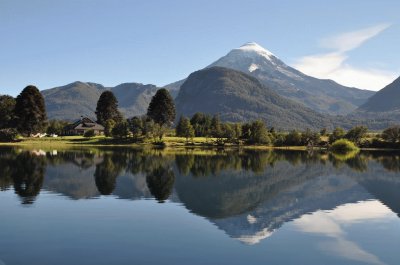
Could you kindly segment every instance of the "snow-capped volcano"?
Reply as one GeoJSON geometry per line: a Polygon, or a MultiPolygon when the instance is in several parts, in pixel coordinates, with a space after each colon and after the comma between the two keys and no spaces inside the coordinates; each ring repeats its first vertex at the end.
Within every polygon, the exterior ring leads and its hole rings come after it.
{"type": "MultiPolygon", "coordinates": [[[[347,114],[354,110],[365,102],[374,92],[355,88],[345,87],[331,80],[324,80],[315,78],[308,76],[286,64],[270,51],[255,42],[248,42],[241,46],[232,50],[226,55],[222,57],[207,67],[219,66],[241,71],[255,77],[268,87],[274,90],[279,94],[303,104],[308,107],[321,113],[338,114],[347,114]]],[[[171,89],[179,89],[185,80],[182,80],[166,86],[171,89]]]]}
{"type": "Polygon", "coordinates": [[[268,60],[272,60],[273,56],[274,57],[276,56],[271,52],[264,48],[258,44],[254,42],[249,42],[243,45],[238,48],[234,49],[239,51],[244,53],[242,54],[247,54],[250,56],[257,55],[265,57],[268,60]]]}

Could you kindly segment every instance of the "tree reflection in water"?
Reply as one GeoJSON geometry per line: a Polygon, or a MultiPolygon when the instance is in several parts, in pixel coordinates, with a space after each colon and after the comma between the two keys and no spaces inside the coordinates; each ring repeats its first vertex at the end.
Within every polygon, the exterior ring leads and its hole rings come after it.
{"type": "Polygon", "coordinates": [[[151,193],[159,203],[164,203],[168,199],[172,192],[174,184],[175,179],[175,175],[172,169],[160,166],[152,170],[151,173],[146,176],[147,185],[151,193]]]}

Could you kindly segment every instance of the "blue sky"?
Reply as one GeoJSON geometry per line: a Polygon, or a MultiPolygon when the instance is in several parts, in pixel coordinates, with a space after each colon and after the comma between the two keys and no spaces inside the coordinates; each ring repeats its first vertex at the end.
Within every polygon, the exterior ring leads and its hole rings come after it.
{"type": "Polygon", "coordinates": [[[160,86],[183,78],[192,72],[206,66],[231,50],[249,41],[254,41],[271,51],[285,62],[309,74],[322,78],[331,78],[343,84],[377,90],[400,75],[400,1],[372,1],[366,0],[338,1],[256,1],[214,0],[210,1],[164,0],[129,1],[125,0],[24,0],[0,0],[0,94],[17,95],[27,84],[34,84],[42,90],[79,80],[100,83],[107,86],[113,86],[125,82],[153,83],[160,86]]]}

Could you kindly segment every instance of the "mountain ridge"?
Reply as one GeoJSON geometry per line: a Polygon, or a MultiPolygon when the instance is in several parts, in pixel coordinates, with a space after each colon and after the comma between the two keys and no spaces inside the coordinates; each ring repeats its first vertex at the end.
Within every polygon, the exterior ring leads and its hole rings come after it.
{"type": "MultiPolygon", "coordinates": [[[[280,95],[291,99],[303,104],[308,107],[321,113],[338,114],[346,114],[350,113],[365,102],[371,96],[376,92],[343,86],[332,80],[326,79],[318,79],[307,75],[287,65],[272,53],[254,42],[249,42],[238,48],[233,49],[226,55],[220,58],[205,68],[209,68],[215,66],[219,66],[238,70],[257,78],[265,85],[276,91],[280,95]]],[[[182,85],[185,79],[166,85],[165,87],[176,90],[182,85]]]]}

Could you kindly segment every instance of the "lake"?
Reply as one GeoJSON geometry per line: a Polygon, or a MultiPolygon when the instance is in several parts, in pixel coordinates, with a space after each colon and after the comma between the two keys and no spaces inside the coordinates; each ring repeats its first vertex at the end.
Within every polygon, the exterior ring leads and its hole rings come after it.
{"type": "Polygon", "coordinates": [[[88,148],[64,150],[48,150],[1,147],[0,155],[0,265],[25,264],[51,265],[74,264],[303,264],[400,264],[400,157],[400,153],[380,152],[364,152],[357,154],[338,155],[314,151],[184,150],[150,150],[88,148]]]}

